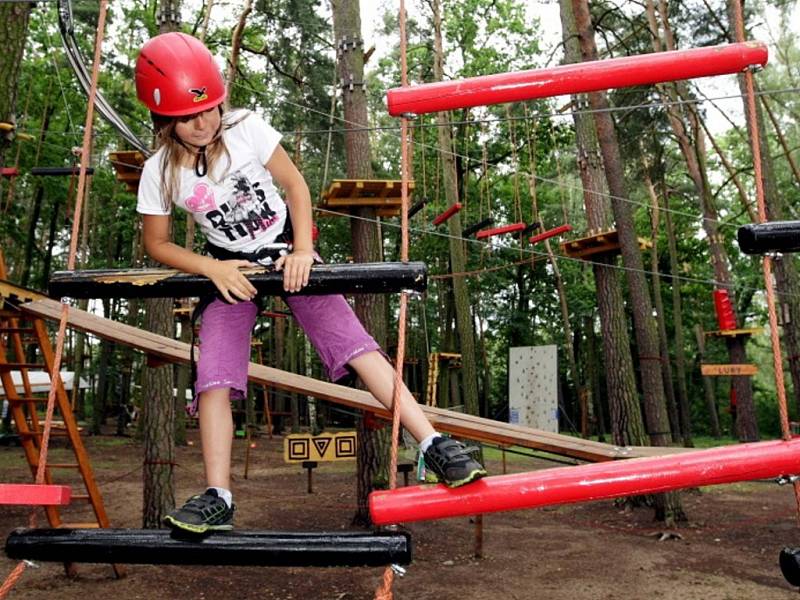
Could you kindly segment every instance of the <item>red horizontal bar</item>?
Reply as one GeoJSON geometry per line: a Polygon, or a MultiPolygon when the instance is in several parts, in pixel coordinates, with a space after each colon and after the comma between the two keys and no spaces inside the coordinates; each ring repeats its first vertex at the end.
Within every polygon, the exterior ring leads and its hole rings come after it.
{"type": "Polygon", "coordinates": [[[0,176],[7,177],[15,177],[19,175],[18,168],[14,167],[2,167],[0,170],[0,176]]]}
{"type": "Polygon", "coordinates": [[[629,496],[664,492],[677,489],[770,478],[797,473],[800,469],[800,438],[789,441],[769,441],[735,445],[663,456],[633,459],[490,477],[456,489],[448,488],[442,484],[431,486],[416,486],[373,492],[369,498],[371,518],[376,525],[453,517],[629,496]]]}
{"type": "Polygon", "coordinates": [[[558,235],[572,230],[572,226],[568,224],[564,224],[536,235],[529,238],[529,242],[533,244],[537,243],[558,235]]]}
{"type": "Polygon", "coordinates": [[[289,313],[278,312],[274,311],[265,310],[263,311],[262,311],[261,315],[265,317],[276,318],[285,318],[289,316],[290,316],[289,313]]]}
{"type": "Polygon", "coordinates": [[[70,486],[52,485],[22,484],[0,484],[0,505],[9,505],[64,506],[70,504],[71,493],[70,486]]]}
{"type": "Polygon", "coordinates": [[[417,114],[580,93],[741,72],[750,66],[766,64],[768,57],[767,46],[760,42],[744,42],[733,44],[615,58],[598,61],[565,65],[549,68],[474,77],[461,80],[433,83],[390,89],[387,93],[389,115],[417,114]]]}
{"type": "Polygon", "coordinates": [[[476,239],[481,239],[490,237],[496,235],[520,231],[526,228],[525,223],[520,222],[503,226],[482,230],[475,235],[476,239]]]}
{"type": "Polygon", "coordinates": [[[450,218],[455,214],[460,211],[462,207],[461,203],[456,202],[447,209],[433,220],[433,225],[437,226],[446,221],[450,218]]]}

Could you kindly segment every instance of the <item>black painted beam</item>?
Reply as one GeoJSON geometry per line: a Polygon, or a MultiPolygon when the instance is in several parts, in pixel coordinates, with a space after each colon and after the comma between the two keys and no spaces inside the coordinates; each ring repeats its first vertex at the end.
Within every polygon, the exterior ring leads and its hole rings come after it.
{"type": "MultiPolygon", "coordinates": [[[[210,280],[200,275],[187,274],[172,270],[148,269],[60,271],[51,276],[48,293],[53,298],[69,297],[74,298],[137,298],[160,297],[193,297],[215,292],[216,288],[210,280]]],[[[303,289],[302,294],[321,294],[394,293],[402,291],[425,291],[427,284],[426,264],[419,262],[382,262],[380,263],[322,264],[313,266],[308,285],[303,289]]],[[[264,268],[243,271],[260,293],[268,295],[283,295],[283,273],[264,268]]]]}
{"type": "Polygon", "coordinates": [[[490,217],[484,219],[479,222],[465,228],[462,232],[462,237],[468,237],[476,233],[480,230],[490,226],[494,224],[494,219],[490,217]]]}
{"type": "Polygon", "coordinates": [[[317,533],[254,531],[215,532],[205,536],[176,537],[172,531],[151,529],[17,529],[7,538],[5,549],[8,558],[19,560],[88,563],[134,564],[213,565],[321,567],[350,566],[379,566],[393,564],[409,564],[412,558],[411,539],[407,532],[321,532],[317,533]]]}
{"type": "Polygon", "coordinates": [[[794,548],[786,547],[781,552],[779,556],[779,564],[782,572],[787,582],[794,586],[800,586],[800,548],[794,548]]]}
{"type": "Polygon", "coordinates": [[[740,227],[737,236],[741,251],[746,254],[762,254],[770,252],[779,252],[786,253],[800,251],[800,221],[776,221],[757,224],[751,224],[740,227]]]}
{"type": "MultiPolygon", "coordinates": [[[[32,167],[30,170],[31,175],[44,176],[77,176],[80,172],[80,167],[74,166],[76,167],[32,167]]],[[[94,171],[94,167],[87,167],[86,172],[87,175],[93,175],[94,171]]]]}

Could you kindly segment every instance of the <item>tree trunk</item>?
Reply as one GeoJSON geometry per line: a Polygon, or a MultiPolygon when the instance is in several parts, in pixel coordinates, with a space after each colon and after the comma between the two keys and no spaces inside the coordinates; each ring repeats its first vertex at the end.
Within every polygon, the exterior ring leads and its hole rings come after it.
{"type": "MultiPolygon", "coordinates": [[[[143,490],[143,527],[149,528],[159,527],[163,516],[175,505],[174,486],[174,402],[172,397],[173,381],[173,369],[169,363],[158,366],[149,366],[144,373],[142,392],[142,412],[144,441],[143,490]]],[[[146,304],[146,330],[169,337],[173,335],[172,299],[149,299],[146,304]]]]}
{"type": "MultiPolygon", "coordinates": [[[[665,188],[663,194],[664,200],[666,232],[668,243],[670,262],[670,272],[673,278],[671,287],[672,293],[672,302],[676,375],[677,379],[678,409],[680,426],[684,446],[693,447],[691,425],[691,418],[686,377],[685,341],[682,317],[682,305],[679,282],[676,278],[679,272],[678,265],[676,237],[669,207],[669,195],[665,188]]],[[[718,420],[715,411],[712,423],[712,431],[716,437],[720,437],[718,420]]]]}
{"type": "MultiPolygon", "coordinates": [[[[639,356],[645,418],[651,443],[657,446],[669,445],[670,433],[660,363],[658,339],[656,325],[652,317],[653,307],[645,277],[642,257],[640,252],[631,208],[627,201],[628,197],[616,133],[605,93],[596,92],[588,94],[590,107],[595,111],[593,115],[611,198],[611,203],[621,247],[622,261],[625,268],[634,323],[634,330],[639,356]]],[[[573,8],[583,60],[590,61],[598,58],[587,0],[573,0],[573,8]]],[[[670,524],[686,518],[681,506],[680,497],[676,492],[655,496],[656,518],[670,524]]]]}
{"type": "Polygon", "coordinates": [[[649,167],[643,153],[643,178],[652,203],[651,216],[651,237],[653,245],[651,252],[651,273],[659,339],[661,365],[667,404],[671,432],[673,442],[678,441],[682,434],[673,384],[673,380],[668,338],[666,328],[666,318],[661,291],[661,277],[659,272],[658,237],[660,226],[660,208],[657,194],[649,172],[649,167]]]}
{"type": "MultiPolygon", "coordinates": [[[[152,365],[143,373],[142,398],[142,428],[144,437],[143,500],[143,527],[158,527],[163,516],[175,505],[174,492],[174,452],[175,404],[173,396],[173,367],[167,364],[158,366],[152,365]]],[[[145,301],[146,330],[171,338],[174,334],[173,298],[150,298],[145,301]]],[[[179,30],[179,0],[159,0],[157,19],[160,34],[179,30]]]]}
{"type": "MultiPolygon", "coordinates": [[[[601,257],[592,262],[595,281],[603,347],[604,366],[611,432],[613,441],[616,445],[646,445],[646,437],[640,409],[630,348],[621,283],[608,257],[601,257]]],[[[582,183],[589,231],[609,229],[610,215],[607,198],[607,189],[598,148],[597,134],[589,115],[574,111],[573,117],[575,124],[579,171],[582,183]]],[[[566,59],[568,63],[580,62],[581,58],[573,9],[571,0],[561,0],[560,5],[566,59]]],[[[576,96],[572,102],[578,106],[581,102],[576,96]]]]}
{"type": "MultiPolygon", "coordinates": [[[[331,0],[333,12],[334,35],[337,49],[339,81],[341,85],[345,127],[345,144],[347,176],[351,178],[369,179],[373,178],[369,134],[362,128],[368,123],[367,102],[364,87],[364,48],[361,33],[360,0],[331,0]]],[[[368,496],[376,481],[388,478],[388,456],[379,452],[381,444],[376,436],[386,434],[367,429],[362,424],[359,428],[358,482],[357,489],[357,511],[353,519],[354,523],[369,525],[368,496]]],[[[381,261],[383,257],[381,228],[375,208],[359,208],[353,210],[354,218],[350,221],[352,252],[355,262],[381,261]]],[[[366,328],[381,346],[385,348],[387,335],[387,306],[385,296],[362,294],[355,299],[355,311],[366,328]]]]}
{"type": "MultiPolygon", "coordinates": [[[[699,116],[691,104],[687,104],[688,126],[673,106],[668,104],[667,111],[670,125],[676,137],[701,205],[703,216],[702,224],[709,243],[715,278],[719,286],[733,293],[727,255],[718,226],[718,215],[710,188],[706,166],[704,138],[699,116]]],[[[757,441],[758,435],[751,380],[747,377],[732,377],[731,384],[737,399],[737,417],[741,441],[757,441]]],[[[668,20],[668,11],[664,0],[659,0],[659,12],[664,36],[659,35],[658,30],[652,31],[655,25],[653,7],[649,6],[651,13],[651,31],[656,50],[660,49],[658,39],[665,50],[676,50],[676,45],[668,20]]],[[[727,337],[726,342],[731,363],[746,362],[745,336],[727,337]]],[[[689,96],[684,82],[665,84],[658,87],[665,101],[689,96]]]]}
{"type": "MultiPolygon", "coordinates": [[[[462,356],[462,391],[465,413],[477,415],[479,410],[477,380],[478,368],[475,349],[474,328],[470,297],[466,277],[452,277],[454,303],[460,352],[462,356]]],[[[450,202],[457,202],[459,198],[456,167],[452,152],[452,130],[448,124],[450,120],[450,112],[438,112],[436,116],[439,147],[442,161],[444,192],[450,202]]],[[[447,221],[448,225],[451,273],[461,273],[466,271],[466,257],[462,241],[462,227],[460,214],[456,213],[447,221]]],[[[434,81],[441,81],[443,77],[443,55],[440,8],[439,0],[433,0],[432,5],[434,24],[434,81]]]]}
{"type": "MultiPolygon", "coordinates": [[[[0,59],[0,79],[3,83],[0,93],[0,122],[16,124],[16,106],[19,75],[26,42],[30,15],[34,4],[29,2],[14,2],[10,3],[0,3],[0,23],[4,23],[0,33],[0,45],[3,49],[0,59]]],[[[5,164],[5,157],[6,151],[14,137],[14,132],[8,132],[2,131],[0,135],[0,164],[5,164]]]]}

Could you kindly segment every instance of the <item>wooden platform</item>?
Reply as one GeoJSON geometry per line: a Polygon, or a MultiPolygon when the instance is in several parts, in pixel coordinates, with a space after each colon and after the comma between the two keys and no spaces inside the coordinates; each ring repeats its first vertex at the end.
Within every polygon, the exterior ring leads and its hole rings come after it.
{"type": "Polygon", "coordinates": [[[109,154],[110,160],[116,172],[116,180],[124,182],[128,190],[132,193],[137,193],[140,179],[145,158],[140,151],[116,151],[109,154]]]}
{"type": "MultiPolygon", "coordinates": [[[[613,253],[618,253],[620,250],[620,244],[617,230],[606,230],[602,231],[590,232],[588,236],[560,243],[562,250],[568,257],[582,259],[592,256],[613,253]]],[[[638,237],[639,248],[643,250],[652,247],[652,241],[645,238],[638,237]]]]}
{"type": "Polygon", "coordinates": [[[726,337],[749,336],[763,333],[764,329],[763,327],[756,327],[754,328],[741,328],[726,330],[706,331],[703,335],[711,337],[726,337]]]}
{"type": "MultiPolygon", "coordinates": [[[[336,212],[350,213],[353,209],[367,207],[376,208],[378,216],[384,217],[399,216],[401,209],[401,180],[372,180],[350,179],[335,179],[322,194],[318,208],[336,212]]],[[[414,189],[414,181],[409,181],[408,187],[409,193],[414,189]]]]}
{"type": "MultiPolygon", "coordinates": [[[[516,445],[592,462],[686,452],[682,447],[620,447],[566,435],[542,431],[442,409],[422,406],[422,408],[437,430],[465,438],[497,445],[516,445]]],[[[189,345],[185,343],[103,318],[75,308],[69,308],[68,326],[111,341],[132,347],[166,361],[180,363],[189,363],[189,345]]],[[[314,379],[250,362],[249,378],[252,382],[306,395],[374,413],[379,418],[390,420],[391,414],[367,392],[314,379]]],[[[45,298],[20,304],[19,309],[23,312],[54,320],[60,317],[61,303],[45,298]]]]}

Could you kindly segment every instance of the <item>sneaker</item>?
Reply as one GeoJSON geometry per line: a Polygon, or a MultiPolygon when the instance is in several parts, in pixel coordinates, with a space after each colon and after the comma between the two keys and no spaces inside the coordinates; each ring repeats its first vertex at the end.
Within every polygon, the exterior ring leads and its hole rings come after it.
{"type": "Polygon", "coordinates": [[[235,505],[229,507],[225,501],[219,497],[216,490],[210,488],[202,494],[193,496],[180,508],[174,510],[164,517],[163,521],[168,526],[193,533],[200,534],[210,531],[232,530],[235,505]]]}
{"type": "Polygon", "coordinates": [[[469,448],[457,440],[443,437],[436,437],[424,455],[424,459],[427,469],[431,471],[444,483],[449,487],[454,488],[464,485],[488,475],[483,466],[472,457],[471,453],[476,448],[469,448]]]}

